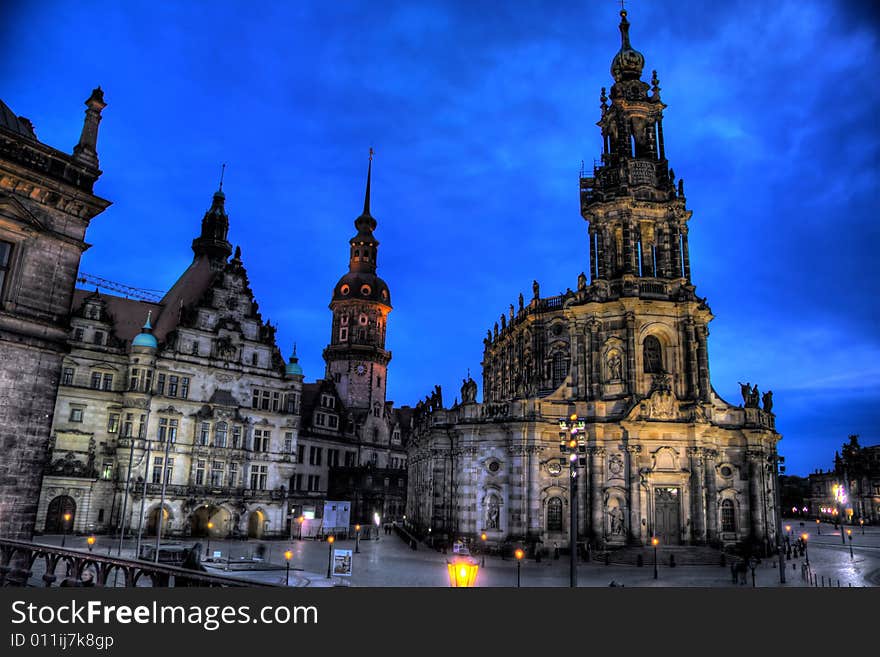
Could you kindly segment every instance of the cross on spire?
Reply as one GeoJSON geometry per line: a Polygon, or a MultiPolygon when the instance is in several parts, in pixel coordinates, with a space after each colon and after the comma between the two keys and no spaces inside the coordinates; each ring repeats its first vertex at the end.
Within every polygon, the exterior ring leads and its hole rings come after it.
{"type": "Polygon", "coordinates": [[[219,191],[222,191],[222,188],[225,172],[226,163],[223,163],[221,167],[221,173],[219,187],[219,191]]]}

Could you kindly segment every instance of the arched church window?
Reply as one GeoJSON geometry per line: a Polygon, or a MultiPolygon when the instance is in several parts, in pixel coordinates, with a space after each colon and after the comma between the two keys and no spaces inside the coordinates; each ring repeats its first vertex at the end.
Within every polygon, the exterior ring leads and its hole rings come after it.
{"type": "Polygon", "coordinates": [[[557,387],[563,383],[567,374],[567,359],[565,353],[558,351],[552,356],[552,370],[551,377],[553,386],[557,387]]]}
{"type": "Polygon", "coordinates": [[[662,348],[659,340],[654,336],[649,336],[644,339],[643,348],[644,373],[660,373],[664,372],[662,357],[662,348]]]}
{"type": "Polygon", "coordinates": [[[547,503],[547,532],[558,532],[563,530],[562,521],[562,500],[558,497],[553,497],[547,503]]]}
{"type": "Polygon", "coordinates": [[[735,532],[735,514],[734,505],[731,500],[728,499],[721,502],[721,523],[723,532],[735,532]]]}

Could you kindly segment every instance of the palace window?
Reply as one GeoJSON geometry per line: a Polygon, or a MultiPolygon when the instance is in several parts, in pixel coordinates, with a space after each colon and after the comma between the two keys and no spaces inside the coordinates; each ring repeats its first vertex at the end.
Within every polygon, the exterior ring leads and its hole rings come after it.
{"type": "Polygon", "coordinates": [[[654,336],[647,336],[644,341],[643,348],[644,373],[661,373],[664,371],[662,359],[662,348],[659,340],[654,336]]]}
{"type": "Polygon", "coordinates": [[[567,359],[565,353],[558,351],[552,356],[552,387],[558,387],[563,383],[567,375],[567,359]]]}
{"type": "Polygon", "coordinates": [[[553,497],[547,503],[547,532],[553,531],[557,532],[563,530],[562,521],[562,500],[558,497],[553,497]]]}
{"type": "Polygon", "coordinates": [[[191,354],[197,356],[201,355],[200,354],[199,342],[197,341],[193,341],[191,345],[191,354]]]}
{"type": "Polygon", "coordinates": [[[105,460],[102,465],[101,478],[104,480],[108,480],[112,479],[113,473],[113,462],[111,461],[105,460]]]}
{"type": "Polygon", "coordinates": [[[251,465],[251,489],[258,490],[264,490],[266,487],[268,466],[264,465],[251,465]]]}
{"type": "Polygon", "coordinates": [[[132,413],[127,413],[125,421],[123,425],[123,437],[131,437],[133,432],[133,419],[134,417],[132,413]]]}
{"type": "Polygon", "coordinates": [[[189,377],[181,377],[181,392],[180,397],[183,399],[188,399],[190,381],[189,377]]]}
{"type": "Polygon", "coordinates": [[[292,486],[295,490],[302,490],[302,479],[303,475],[301,473],[296,475],[293,479],[292,486]]]}
{"type": "Polygon", "coordinates": [[[304,455],[305,445],[300,443],[297,447],[297,462],[299,463],[303,463],[304,461],[304,455]]]}
{"type": "Polygon", "coordinates": [[[72,422],[83,422],[83,413],[84,409],[81,407],[72,407],[70,412],[69,421],[72,422]]]}
{"type": "Polygon", "coordinates": [[[101,331],[95,331],[93,338],[93,343],[96,345],[103,345],[104,339],[104,333],[101,331]]]}
{"type": "Polygon", "coordinates": [[[157,375],[157,379],[156,394],[159,395],[165,395],[166,376],[164,373],[160,373],[157,375]]]}
{"type": "Polygon", "coordinates": [[[254,352],[251,357],[251,362],[252,366],[258,366],[259,361],[259,357],[258,353],[254,352]]]}
{"type": "Polygon", "coordinates": [[[292,453],[293,449],[293,432],[285,432],[284,436],[284,453],[292,453]]]}
{"type": "Polygon", "coordinates": [[[234,425],[232,433],[232,446],[235,450],[243,446],[242,441],[242,427],[239,425],[234,425]]]}
{"type": "Polygon", "coordinates": [[[339,461],[340,451],[337,449],[328,449],[328,466],[333,467],[339,467],[339,461]]]}
{"type": "Polygon", "coordinates": [[[73,385],[74,375],[74,368],[67,367],[62,369],[62,374],[61,385],[73,385]]]}
{"type": "Polygon", "coordinates": [[[208,422],[202,422],[199,428],[199,432],[197,438],[197,445],[201,446],[205,446],[208,444],[210,431],[210,426],[208,422]]]}
{"type": "Polygon", "coordinates": [[[723,532],[735,532],[735,511],[733,502],[728,499],[721,502],[721,523],[723,532]]]}
{"type": "Polygon", "coordinates": [[[108,418],[108,422],[107,429],[108,433],[117,433],[119,426],[120,414],[116,413],[109,413],[108,418]]]}
{"type": "Polygon", "coordinates": [[[253,447],[253,451],[258,452],[269,452],[270,450],[271,431],[267,430],[255,429],[254,432],[253,447]]]}
{"type": "Polygon", "coordinates": [[[171,418],[159,418],[158,429],[158,440],[163,443],[168,439],[172,444],[176,442],[176,437],[178,426],[178,420],[171,418]]]}
{"type": "Polygon", "coordinates": [[[214,447],[221,447],[225,448],[227,446],[228,426],[225,422],[218,422],[215,427],[214,447]]]}
{"type": "Polygon", "coordinates": [[[323,413],[316,413],[315,424],[320,427],[326,426],[326,418],[327,416],[323,413]]]}
{"type": "Polygon", "coordinates": [[[12,244],[4,241],[0,241],[0,295],[1,297],[4,290],[5,279],[6,279],[10,264],[12,248],[12,244]]]}
{"type": "Polygon", "coordinates": [[[320,466],[322,462],[322,455],[323,449],[315,446],[311,446],[309,456],[309,465],[315,465],[320,466]]]}
{"type": "Polygon", "coordinates": [[[233,462],[229,464],[227,483],[228,487],[235,487],[236,483],[237,476],[238,464],[233,462]]]}
{"type": "Polygon", "coordinates": [[[112,390],[113,378],[113,374],[104,373],[102,379],[102,389],[106,391],[112,390]]]}
{"type": "Polygon", "coordinates": [[[332,409],[335,408],[335,397],[328,395],[322,395],[321,400],[321,406],[332,409]]]}
{"type": "Polygon", "coordinates": [[[338,426],[338,417],[335,415],[328,415],[327,417],[328,423],[328,427],[331,428],[337,428],[338,426]]]}
{"type": "Polygon", "coordinates": [[[345,467],[353,467],[357,464],[355,462],[356,454],[355,452],[345,451],[344,462],[345,467]]]}
{"type": "Polygon", "coordinates": [[[138,428],[137,436],[140,438],[144,438],[146,435],[146,428],[147,430],[146,421],[146,415],[144,414],[139,415],[138,428]]]}
{"type": "Polygon", "coordinates": [[[94,372],[91,374],[90,387],[95,390],[100,389],[101,383],[101,379],[102,377],[100,372],[94,372]]]}
{"type": "Polygon", "coordinates": [[[318,491],[320,488],[320,475],[308,475],[308,491],[318,491]]]}
{"type": "Polygon", "coordinates": [[[179,377],[175,375],[169,375],[168,392],[168,397],[177,397],[178,393],[179,381],[179,377]]]}
{"type": "Polygon", "coordinates": [[[205,480],[205,466],[206,462],[203,460],[198,460],[196,464],[195,481],[195,485],[203,485],[205,480]]]}
{"type": "Polygon", "coordinates": [[[270,391],[265,390],[253,389],[252,408],[260,410],[270,410],[270,405],[271,395],[270,391]]]}
{"type": "Polygon", "coordinates": [[[80,342],[84,341],[84,332],[83,328],[79,327],[78,327],[74,329],[74,340],[80,342]]]}
{"type": "Polygon", "coordinates": [[[212,463],[210,479],[212,487],[221,487],[223,484],[224,470],[224,466],[223,462],[217,461],[213,461],[212,463]]]}
{"type": "MultiPolygon", "coordinates": [[[[152,478],[152,483],[157,484],[162,484],[162,473],[163,457],[159,456],[154,458],[154,464],[152,478]]],[[[174,458],[168,457],[165,469],[165,479],[166,483],[170,483],[172,479],[174,458]]]]}

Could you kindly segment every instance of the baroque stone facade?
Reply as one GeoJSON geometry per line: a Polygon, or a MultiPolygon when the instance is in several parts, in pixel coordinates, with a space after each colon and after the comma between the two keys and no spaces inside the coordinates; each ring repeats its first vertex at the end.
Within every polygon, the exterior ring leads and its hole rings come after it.
{"type": "Polygon", "coordinates": [[[71,156],[40,142],[29,119],[18,117],[0,100],[0,450],[0,536],[28,539],[33,535],[37,504],[53,418],[53,407],[67,338],[66,323],[81,255],[88,247],[84,236],[91,220],[111,204],[94,194],[93,187],[101,174],[96,149],[100,115],[105,106],[101,89],[97,87],[86,101],[86,116],[81,137],[71,156]]]}
{"type": "Polygon", "coordinates": [[[483,403],[476,403],[476,382],[464,380],[460,406],[420,409],[409,445],[408,520],[427,532],[476,537],[485,532],[490,543],[514,540],[568,545],[571,490],[568,462],[559,445],[559,420],[574,413],[585,422],[583,464],[577,468],[577,536],[597,547],[647,543],[655,535],[665,544],[716,544],[775,541],[774,460],[778,439],[770,394],[759,408],[757,386],[748,388],[742,408],[724,401],[714,390],[709,379],[708,326],[713,317],[706,300],[697,296],[691,277],[686,197],[666,158],[662,122],[664,108],[655,71],[650,85],[640,79],[645,57],[630,46],[627,12],[621,12],[621,46],[612,63],[613,86],[600,94],[603,153],[591,175],[582,174],[580,182],[581,212],[589,225],[588,272],[579,274],[575,290],[543,298],[536,280],[528,303],[521,294],[484,338],[483,403]]]}

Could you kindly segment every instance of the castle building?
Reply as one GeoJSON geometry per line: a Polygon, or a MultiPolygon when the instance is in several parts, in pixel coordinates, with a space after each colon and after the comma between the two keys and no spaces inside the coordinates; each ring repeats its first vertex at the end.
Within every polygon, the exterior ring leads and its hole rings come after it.
{"type": "Polygon", "coordinates": [[[811,515],[825,521],[858,524],[862,521],[869,524],[877,524],[880,520],[880,445],[860,446],[857,435],[851,435],[848,440],[835,455],[833,470],[812,472],[808,477],[808,495],[806,505],[811,515]]]}
{"type": "Polygon", "coordinates": [[[84,241],[89,222],[111,204],[94,193],[94,186],[101,174],[97,153],[98,127],[105,104],[100,86],[86,99],[86,116],[79,142],[70,155],[44,144],[38,139],[30,120],[16,115],[0,100],[0,450],[0,536],[29,540],[33,533],[44,465],[46,461],[56,392],[67,347],[67,319],[81,255],[90,246],[84,241]]]}
{"type": "Polygon", "coordinates": [[[769,393],[760,409],[757,387],[744,392],[744,406],[729,404],[714,391],[709,377],[708,326],[714,315],[692,285],[688,234],[690,217],[681,179],[677,181],[667,159],[663,131],[663,104],[655,71],[649,84],[641,80],[645,57],[631,46],[626,11],[621,11],[621,46],[610,65],[614,84],[600,95],[601,161],[580,180],[581,214],[588,224],[585,265],[575,289],[558,296],[542,297],[535,281],[532,298],[510,306],[484,340],[482,403],[476,403],[476,382],[468,379],[462,387],[462,403],[448,409],[436,406],[420,409],[409,444],[408,520],[419,529],[451,537],[487,535],[488,542],[521,541],[568,546],[571,490],[567,455],[560,452],[559,421],[575,413],[584,423],[584,452],[576,474],[577,539],[599,547],[647,544],[655,535],[664,544],[725,544],[776,540],[774,461],[778,441],[769,393]]]}
{"type": "Polygon", "coordinates": [[[73,298],[67,354],[63,359],[51,433],[51,453],[39,498],[37,530],[48,533],[119,531],[129,534],[154,534],[162,517],[164,535],[201,536],[287,536],[291,530],[287,488],[294,473],[303,375],[295,355],[285,365],[275,341],[275,328],[261,316],[238,248],[234,252],[227,238],[229,224],[222,184],[204,216],[199,236],[192,242],[193,261],[159,302],[149,302],[77,289],[73,298]]]}

